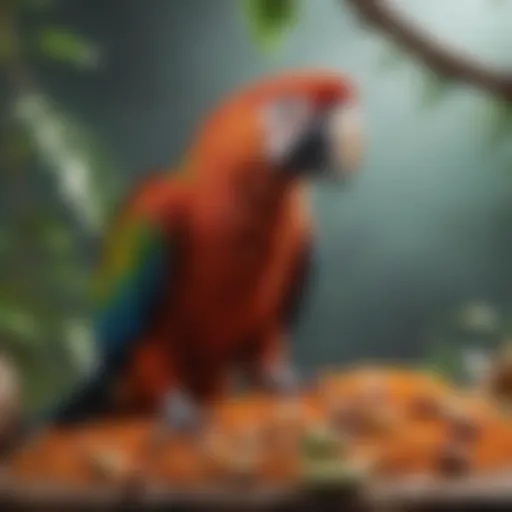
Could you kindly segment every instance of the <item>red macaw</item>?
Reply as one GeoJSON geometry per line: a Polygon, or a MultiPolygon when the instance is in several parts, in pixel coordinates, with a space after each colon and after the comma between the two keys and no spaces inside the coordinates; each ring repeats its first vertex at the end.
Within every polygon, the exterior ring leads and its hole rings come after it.
{"type": "Polygon", "coordinates": [[[278,389],[287,390],[293,381],[286,353],[291,304],[300,302],[302,277],[308,274],[312,247],[310,215],[305,203],[305,178],[329,174],[334,164],[345,176],[357,167],[361,147],[356,91],[350,80],[333,72],[304,71],[263,79],[230,97],[206,121],[178,169],[153,176],[135,190],[114,222],[100,270],[97,294],[96,335],[102,354],[102,367],[62,407],[52,413],[55,421],[82,418],[100,407],[114,384],[121,385],[130,404],[137,410],[157,411],[164,407],[172,422],[184,416],[185,404],[197,404],[223,396],[231,369],[245,367],[249,372],[278,389]]]}

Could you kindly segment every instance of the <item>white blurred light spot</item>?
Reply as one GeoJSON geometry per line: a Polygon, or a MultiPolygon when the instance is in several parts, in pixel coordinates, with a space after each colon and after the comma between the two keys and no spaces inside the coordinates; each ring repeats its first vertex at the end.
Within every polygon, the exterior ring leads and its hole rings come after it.
{"type": "Polygon", "coordinates": [[[69,349],[74,362],[79,371],[84,374],[91,372],[97,366],[99,359],[93,337],[90,329],[85,321],[77,319],[68,321],[65,328],[69,349]]]}
{"type": "Polygon", "coordinates": [[[31,132],[40,152],[41,156],[59,181],[59,187],[68,203],[75,211],[79,219],[90,230],[96,232],[101,228],[102,215],[96,199],[91,178],[93,171],[86,153],[73,148],[67,139],[69,129],[43,97],[39,95],[22,96],[16,106],[16,113],[31,132]]]}
{"type": "Polygon", "coordinates": [[[463,326],[469,329],[477,331],[492,331],[498,328],[500,321],[498,313],[491,305],[484,303],[472,303],[463,308],[461,318],[463,326]]]}
{"type": "Polygon", "coordinates": [[[470,348],[463,351],[462,357],[464,370],[469,378],[473,382],[479,382],[486,378],[491,369],[491,360],[489,354],[483,350],[475,348],[470,348]]]}

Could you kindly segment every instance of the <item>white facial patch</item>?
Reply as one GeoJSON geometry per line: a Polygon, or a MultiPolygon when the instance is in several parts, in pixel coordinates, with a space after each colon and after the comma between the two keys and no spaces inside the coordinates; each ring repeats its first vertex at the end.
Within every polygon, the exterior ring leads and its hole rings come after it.
{"type": "Polygon", "coordinates": [[[285,98],[269,106],[263,111],[262,116],[264,140],[264,150],[269,161],[277,164],[285,160],[286,156],[290,154],[307,129],[313,114],[312,106],[305,100],[297,98],[285,98]]]}
{"type": "Polygon", "coordinates": [[[344,172],[353,172],[359,165],[362,158],[362,141],[363,139],[362,118],[360,110],[357,105],[345,106],[341,105],[332,111],[328,129],[329,143],[332,163],[338,168],[344,172]]]}

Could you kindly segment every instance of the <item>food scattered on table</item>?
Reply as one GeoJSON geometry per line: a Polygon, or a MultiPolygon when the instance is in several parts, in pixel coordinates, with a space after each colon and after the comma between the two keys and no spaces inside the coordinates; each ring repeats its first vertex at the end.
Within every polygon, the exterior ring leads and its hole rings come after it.
{"type": "Polygon", "coordinates": [[[211,405],[202,435],[167,435],[156,450],[148,450],[154,426],[150,420],[105,420],[68,429],[50,429],[36,442],[26,446],[6,461],[7,471],[18,482],[55,482],[68,486],[91,486],[100,482],[110,485],[125,485],[136,477],[150,483],[191,488],[214,483],[239,487],[256,483],[354,485],[366,477],[391,478],[414,474],[428,474],[435,478],[451,478],[469,474],[499,473],[512,469],[512,418],[503,413],[498,400],[476,390],[458,389],[438,377],[406,369],[374,367],[334,373],[321,377],[316,388],[300,397],[277,398],[263,395],[247,395],[211,405]]]}
{"type": "Polygon", "coordinates": [[[512,409],[512,343],[508,342],[505,346],[498,354],[497,360],[493,364],[488,384],[488,392],[499,399],[508,410],[512,409]]]}

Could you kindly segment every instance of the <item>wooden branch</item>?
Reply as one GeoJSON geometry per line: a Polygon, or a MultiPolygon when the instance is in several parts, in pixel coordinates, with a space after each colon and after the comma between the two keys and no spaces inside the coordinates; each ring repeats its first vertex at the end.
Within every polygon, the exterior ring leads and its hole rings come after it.
{"type": "Polygon", "coordinates": [[[512,73],[496,70],[479,61],[477,58],[449,48],[447,44],[439,41],[431,34],[399,13],[397,8],[392,7],[386,0],[343,0],[352,7],[362,20],[376,28],[422,62],[433,72],[443,77],[462,82],[494,95],[506,101],[512,101],[512,73]]]}

